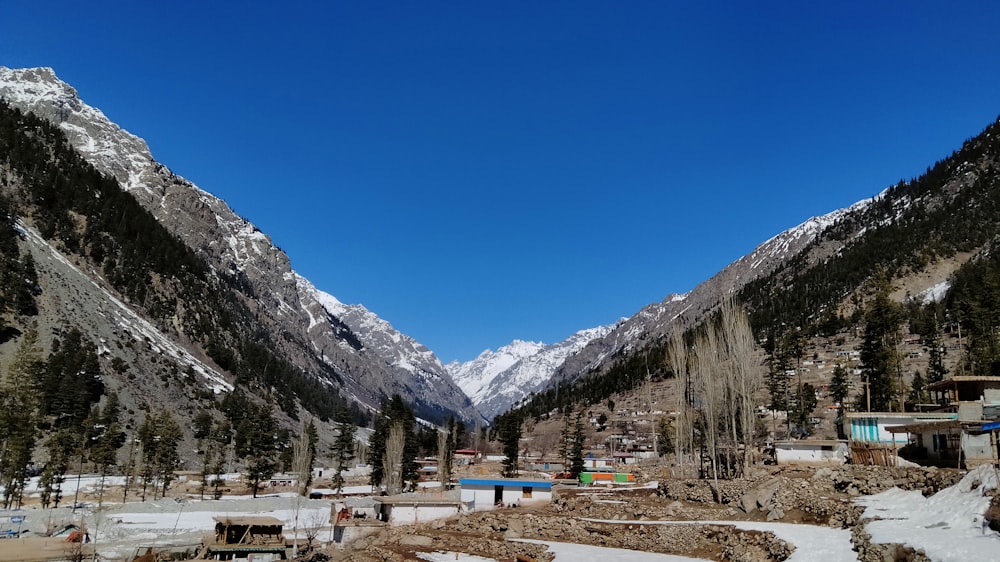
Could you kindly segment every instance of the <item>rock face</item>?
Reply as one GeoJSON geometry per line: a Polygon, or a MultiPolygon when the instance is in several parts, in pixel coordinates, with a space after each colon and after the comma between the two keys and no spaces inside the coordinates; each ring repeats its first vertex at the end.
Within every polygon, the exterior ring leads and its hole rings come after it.
{"type": "Polygon", "coordinates": [[[0,96],[19,109],[33,112],[61,127],[73,145],[95,168],[115,179],[174,234],[203,257],[217,273],[239,280],[247,300],[255,305],[262,327],[271,333],[285,355],[304,371],[327,377],[317,364],[325,364],[336,372],[347,396],[375,408],[383,397],[397,392],[413,402],[417,415],[439,419],[452,412],[467,420],[479,419],[471,403],[452,381],[441,363],[428,350],[361,307],[343,305],[293,272],[288,256],[250,222],[234,213],[225,203],[155,161],[144,141],[111,122],[101,111],[84,103],[73,88],[58,79],[50,68],[12,69],[0,67],[0,96]]]}

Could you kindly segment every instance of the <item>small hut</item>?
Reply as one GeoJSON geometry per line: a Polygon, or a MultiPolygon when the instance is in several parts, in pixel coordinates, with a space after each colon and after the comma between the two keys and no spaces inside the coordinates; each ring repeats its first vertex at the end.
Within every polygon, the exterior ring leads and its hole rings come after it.
{"type": "Polygon", "coordinates": [[[215,560],[281,560],[286,558],[286,548],[283,533],[283,522],[275,517],[263,516],[218,516],[213,518],[216,521],[214,543],[206,545],[204,558],[215,560]]]}

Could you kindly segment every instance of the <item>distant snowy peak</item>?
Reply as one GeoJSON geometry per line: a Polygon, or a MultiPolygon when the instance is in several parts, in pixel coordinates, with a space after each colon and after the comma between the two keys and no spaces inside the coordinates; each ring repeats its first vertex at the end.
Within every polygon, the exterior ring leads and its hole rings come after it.
{"type": "Polygon", "coordinates": [[[447,367],[452,379],[472,400],[482,414],[488,419],[507,410],[512,405],[545,386],[559,367],[569,357],[585,347],[592,340],[603,337],[612,330],[615,326],[602,326],[579,331],[560,343],[547,345],[542,343],[517,340],[495,351],[486,350],[475,359],[465,363],[452,362],[447,367]]]}
{"type": "Polygon", "coordinates": [[[485,350],[473,360],[462,364],[455,362],[448,364],[449,371],[456,384],[476,403],[478,399],[496,377],[522,360],[538,353],[546,348],[546,344],[539,342],[528,342],[520,340],[514,340],[513,342],[496,350],[485,350]]]}

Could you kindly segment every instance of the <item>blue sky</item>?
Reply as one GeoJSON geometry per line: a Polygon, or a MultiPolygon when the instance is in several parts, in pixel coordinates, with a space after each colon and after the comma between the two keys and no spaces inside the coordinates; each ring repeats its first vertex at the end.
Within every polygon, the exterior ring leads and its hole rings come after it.
{"type": "Polygon", "coordinates": [[[0,66],[48,66],[121,126],[147,140],[156,159],[227,202],[288,253],[296,270],[344,302],[364,305],[447,360],[467,360],[517,339],[556,342],[581,329],[614,322],[673,292],[686,292],[770,237],[811,217],[874,195],[896,181],[917,176],[1000,115],[1000,43],[994,37],[1000,8],[991,3],[865,2],[196,2],[47,2],[6,0],[0,23],[0,66]]]}

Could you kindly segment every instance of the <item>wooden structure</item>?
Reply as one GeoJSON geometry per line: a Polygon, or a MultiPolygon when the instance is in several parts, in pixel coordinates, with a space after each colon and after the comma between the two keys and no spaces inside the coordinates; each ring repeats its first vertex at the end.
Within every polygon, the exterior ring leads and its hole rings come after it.
{"type": "Polygon", "coordinates": [[[216,523],[214,541],[207,544],[201,558],[215,560],[242,560],[269,561],[286,559],[286,547],[283,532],[283,522],[275,517],[265,516],[218,516],[214,518],[216,523]]]}

